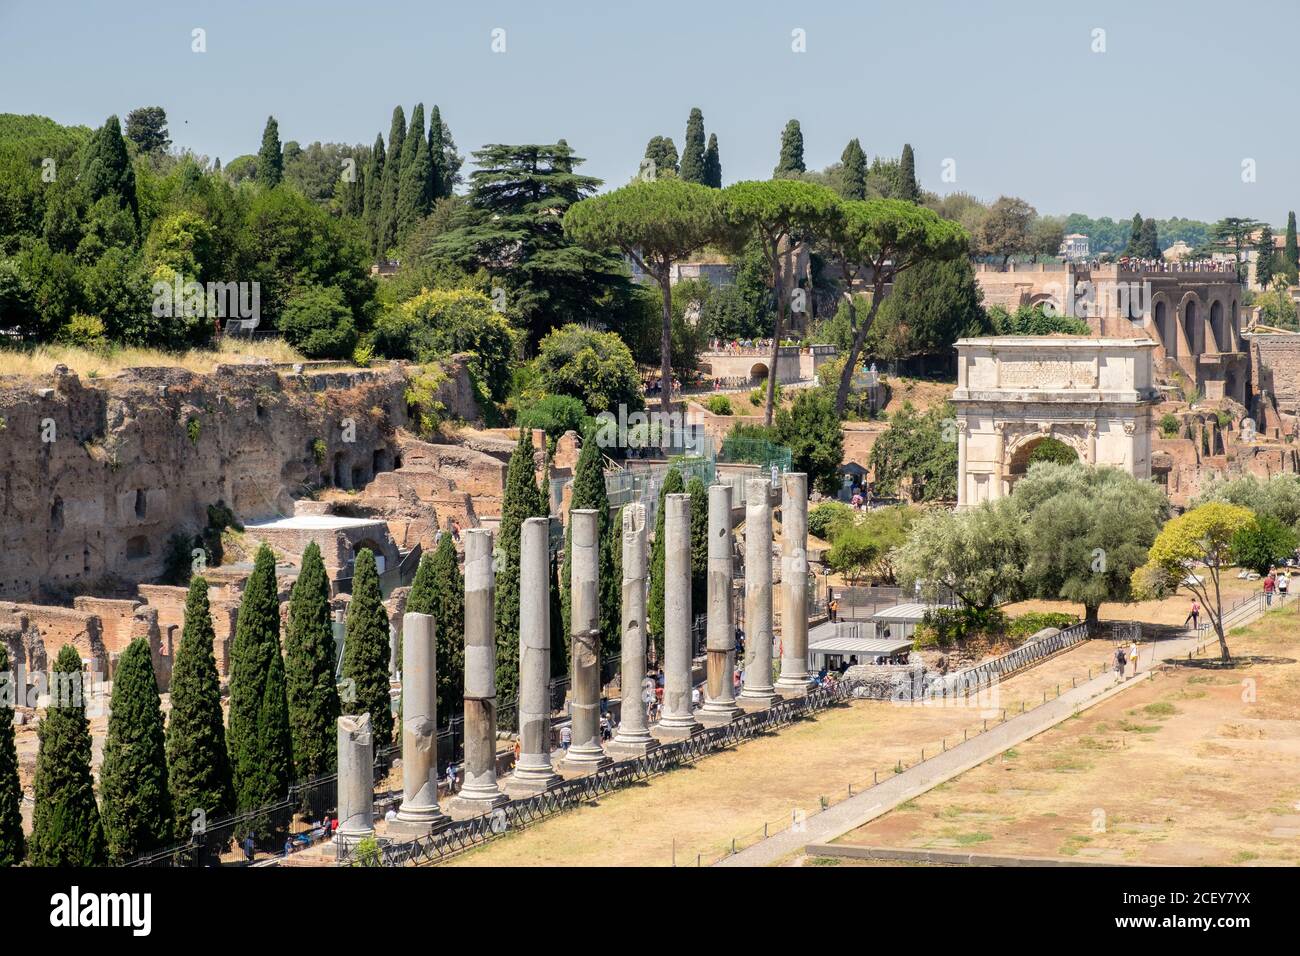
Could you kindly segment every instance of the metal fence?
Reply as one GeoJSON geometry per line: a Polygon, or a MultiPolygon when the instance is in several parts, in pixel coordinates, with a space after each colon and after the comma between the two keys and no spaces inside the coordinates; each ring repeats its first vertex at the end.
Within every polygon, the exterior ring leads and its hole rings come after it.
{"type": "Polygon", "coordinates": [[[857,681],[844,681],[832,688],[814,688],[807,696],[779,701],[768,710],[748,714],[725,726],[707,730],[684,741],[664,744],[644,756],[620,761],[593,774],[565,782],[537,796],[511,802],[486,814],[454,823],[436,833],[405,842],[380,842],[377,853],[358,857],[355,846],[338,848],[340,864],[398,866],[437,862],[506,833],[523,828],[552,815],[674,769],[784,725],[854,696],[857,681]]]}

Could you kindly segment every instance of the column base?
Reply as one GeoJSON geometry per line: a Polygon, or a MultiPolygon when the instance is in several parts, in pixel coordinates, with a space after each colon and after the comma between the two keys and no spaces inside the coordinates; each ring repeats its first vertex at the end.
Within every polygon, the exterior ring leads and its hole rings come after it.
{"type": "Polygon", "coordinates": [[[554,788],[563,782],[563,778],[552,771],[548,774],[532,771],[521,777],[516,773],[511,774],[502,782],[502,787],[509,799],[525,799],[545,792],[554,788]]]}
{"type": "Polygon", "coordinates": [[[704,726],[694,719],[686,720],[679,717],[666,722],[662,721],[651,728],[651,733],[661,741],[670,741],[686,739],[703,731],[704,726]]]}
{"type": "Polygon", "coordinates": [[[747,694],[743,693],[736,698],[737,706],[746,712],[752,712],[770,709],[772,705],[782,698],[776,693],[747,694]]]}
{"type": "Polygon", "coordinates": [[[497,790],[492,791],[472,792],[468,795],[463,791],[447,801],[448,811],[461,815],[469,817],[481,815],[489,812],[509,802],[507,795],[497,790]]]}
{"type": "Polygon", "coordinates": [[[695,711],[695,718],[707,727],[725,726],[744,714],[744,710],[733,702],[726,704],[706,702],[701,708],[695,711]]]}
{"type": "Polygon", "coordinates": [[[341,848],[353,847],[362,841],[376,838],[376,830],[372,828],[367,830],[344,830],[340,828],[334,835],[337,846],[341,848]]]}
{"type": "Polygon", "coordinates": [[[399,806],[396,817],[394,822],[403,826],[418,829],[425,832],[439,828],[449,823],[450,819],[441,809],[439,805],[435,804],[431,806],[419,806],[409,807],[405,805],[399,806]]]}
{"type": "Polygon", "coordinates": [[[578,773],[590,773],[610,765],[613,761],[601,747],[580,750],[571,746],[562,760],[562,766],[564,770],[578,773]]]}
{"type": "Polygon", "coordinates": [[[809,690],[814,686],[811,680],[806,676],[793,676],[789,679],[780,678],[775,682],[774,689],[782,698],[801,697],[806,696],[809,690]]]}
{"type": "Polygon", "coordinates": [[[659,742],[647,733],[645,737],[637,737],[621,741],[616,737],[606,745],[606,752],[618,759],[624,759],[644,756],[660,746],[659,742]]]}

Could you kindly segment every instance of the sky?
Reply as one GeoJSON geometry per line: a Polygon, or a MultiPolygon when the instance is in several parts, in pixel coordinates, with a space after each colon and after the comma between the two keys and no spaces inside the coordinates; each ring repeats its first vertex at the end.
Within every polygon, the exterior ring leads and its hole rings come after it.
{"type": "Polygon", "coordinates": [[[1004,193],[1024,197],[1043,214],[1216,218],[1247,215],[1280,225],[1300,202],[1295,173],[1300,127],[1293,119],[1292,71],[1300,8],[1295,0],[1064,3],[1014,0],[821,0],[654,0],[650,2],[362,0],[110,0],[0,0],[0,112],[33,113],[92,127],[143,104],[165,107],[174,144],[225,161],[257,150],[268,113],[277,117],[282,140],[370,143],[388,128],[393,105],[438,104],[462,154],[488,143],[567,141],[587,161],[582,170],[617,187],[635,175],[648,138],[668,134],[680,148],[690,107],[701,107],[707,131],[718,135],[724,182],[771,176],[786,120],[800,119],[810,170],[836,162],[849,138],[858,137],[869,155],[896,156],[905,141],[913,145],[921,187],[941,193],[964,191],[989,201],[1004,193]],[[195,29],[204,31],[206,52],[193,51],[195,29]]]}

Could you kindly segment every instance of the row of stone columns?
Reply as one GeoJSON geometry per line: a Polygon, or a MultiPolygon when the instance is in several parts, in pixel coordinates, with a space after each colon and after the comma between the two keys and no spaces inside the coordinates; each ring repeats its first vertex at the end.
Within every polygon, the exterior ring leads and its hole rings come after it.
{"type": "MultiPolygon", "coordinates": [[[[622,511],[622,680],[620,725],[608,749],[620,757],[646,754],[661,739],[677,739],[807,690],[807,475],[791,473],[783,480],[782,603],[783,637],[780,678],[773,684],[772,514],[769,481],[755,478],[747,483],[745,579],[746,651],[744,684],[738,699],[734,692],[735,629],[732,611],[733,543],[730,488],[719,484],[709,488],[706,692],[700,710],[693,709],[690,495],[665,495],[664,707],[652,733],[642,698],[646,656],[647,527],[644,505],[631,503],[622,511]]],[[[493,549],[491,532],[476,528],[465,533],[465,599],[464,786],[450,806],[460,812],[485,812],[507,800],[496,778],[496,719],[493,549]]],[[[506,785],[513,796],[542,792],[561,781],[551,761],[549,517],[523,521],[520,552],[519,758],[506,785]]],[[[571,513],[571,744],[564,758],[565,768],[587,773],[611,762],[600,739],[599,516],[594,510],[576,509],[571,513]]],[[[437,802],[436,665],[434,622],[430,615],[410,613],[403,617],[403,798],[398,821],[431,829],[448,821],[437,802]]],[[[372,834],[373,759],[369,715],[339,718],[340,834],[348,841],[372,834]]]]}

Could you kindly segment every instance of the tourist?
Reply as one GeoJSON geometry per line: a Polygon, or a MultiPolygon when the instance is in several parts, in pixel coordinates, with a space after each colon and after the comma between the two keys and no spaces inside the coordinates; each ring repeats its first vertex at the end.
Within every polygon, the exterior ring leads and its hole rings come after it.
{"type": "Polygon", "coordinates": [[[1276,586],[1277,587],[1278,581],[1271,569],[1268,574],[1264,579],[1262,584],[1264,599],[1266,607],[1271,607],[1273,597],[1276,586]]]}
{"type": "Polygon", "coordinates": [[[447,769],[446,785],[447,793],[449,796],[455,793],[457,776],[456,771],[456,767],[454,763],[449,763],[447,769]]]}
{"type": "Polygon", "coordinates": [[[513,745],[514,760],[515,764],[517,765],[520,759],[521,753],[521,742],[517,737],[513,745]]]}
{"type": "Polygon", "coordinates": [[[243,847],[247,861],[251,863],[255,857],[255,843],[251,834],[246,836],[243,842],[243,847]]]}
{"type": "Polygon", "coordinates": [[[839,608],[838,602],[833,596],[828,605],[829,620],[834,624],[837,620],[837,615],[839,608]]]}
{"type": "Polygon", "coordinates": [[[1289,589],[1289,580],[1290,576],[1289,572],[1284,570],[1277,582],[1277,590],[1284,605],[1289,589]]]}
{"type": "Polygon", "coordinates": [[[1118,678],[1123,679],[1127,661],[1124,648],[1120,646],[1116,648],[1114,655],[1114,668],[1118,678]]]}
{"type": "Polygon", "coordinates": [[[1192,629],[1195,630],[1199,627],[1199,621],[1200,607],[1197,601],[1193,599],[1189,613],[1184,623],[1184,628],[1190,623],[1192,629]]]}
{"type": "Polygon", "coordinates": [[[1138,669],[1138,647],[1135,640],[1131,640],[1128,652],[1129,658],[1132,662],[1134,670],[1133,676],[1137,677],[1138,669]]]}
{"type": "Polygon", "coordinates": [[[571,746],[572,738],[572,728],[567,724],[561,728],[560,737],[561,748],[567,752],[571,746]]]}
{"type": "Polygon", "coordinates": [[[391,807],[385,812],[385,821],[391,824],[397,820],[397,812],[395,808],[391,807]]]}
{"type": "Polygon", "coordinates": [[[283,855],[286,857],[292,853],[293,849],[293,843],[292,838],[287,837],[283,847],[283,855]]]}

